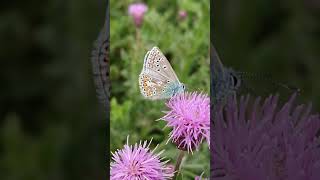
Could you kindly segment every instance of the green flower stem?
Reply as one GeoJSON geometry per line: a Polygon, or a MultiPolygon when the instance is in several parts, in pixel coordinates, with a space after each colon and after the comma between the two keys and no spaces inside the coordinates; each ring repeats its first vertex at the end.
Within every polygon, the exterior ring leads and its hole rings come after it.
{"type": "Polygon", "coordinates": [[[140,30],[137,26],[136,31],[136,32],[135,36],[138,49],[141,49],[141,35],[140,30]]]}
{"type": "MultiPolygon", "coordinates": [[[[131,75],[129,78],[131,78],[131,82],[136,82],[138,78],[137,79],[137,75],[140,73],[136,70],[138,70],[138,65],[140,69],[141,55],[141,48],[142,44],[141,39],[141,33],[139,28],[137,27],[136,26],[135,37],[135,42],[133,46],[134,52],[134,58],[133,56],[134,62],[129,64],[131,65],[131,67],[130,71],[131,75]]],[[[136,94],[139,90],[137,89],[137,85],[139,84],[135,83],[136,85],[131,87],[133,88],[129,91],[133,92],[130,94],[136,94]]]]}
{"type": "Polygon", "coordinates": [[[185,152],[181,150],[180,151],[180,152],[177,158],[176,164],[174,170],[175,174],[173,179],[175,180],[177,177],[177,176],[179,173],[180,168],[182,160],[184,156],[185,152]]]}

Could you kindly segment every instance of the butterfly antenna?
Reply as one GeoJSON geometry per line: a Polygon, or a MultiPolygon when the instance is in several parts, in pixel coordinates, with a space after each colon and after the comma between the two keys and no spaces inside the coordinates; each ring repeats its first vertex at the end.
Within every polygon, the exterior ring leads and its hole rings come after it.
{"type": "Polygon", "coordinates": [[[281,87],[286,89],[292,91],[299,93],[302,91],[298,88],[293,86],[288,85],[284,83],[277,82],[272,79],[270,74],[268,73],[256,73],[240,72],[236,73],[238,74],[241,79],[248,79],[259,80],[263,80],[268,81],[275,85],[277,87],[281,87]]]}
{"type": "Polygon", "coordinates": [[[194,88],[196,89],[192,88],[186,88],[186,90],[188,90],[193,91],[193,90],[201,92],[204,91],[199,88],[194,88]]]}

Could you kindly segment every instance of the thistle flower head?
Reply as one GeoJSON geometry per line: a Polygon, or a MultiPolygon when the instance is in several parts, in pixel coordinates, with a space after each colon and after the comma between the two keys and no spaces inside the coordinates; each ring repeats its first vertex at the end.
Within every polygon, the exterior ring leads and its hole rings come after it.
{"type": "Polygon", "coordinates": [[[143,19],[145,13],[148,9],[147,5],[143,3],[133,3],[135,4],[131,4],[128,8],[128,14],[133,17],[134,22],[136,26],[137,27],[141,27],[143,20],[143,19]]]}
{"type": "Polygon", "coordinates": [[[173,173],[169,169],[165,167],[166,161],[165,162],[160,159],[160,156],[163,151],[157,154],[154,154],[155,149],[152,151],[150,151],[149,146],[151,142],[147,143],[147,141],[141,142],[138,144],[133,145],[129,145],[127,138],[127,143],[124,148],[112,154],[112,158],[110,176],[110,180],[124,180],[139,179],[162,180],[168,179],[172,177],[173,173]]]}
{"type": "Polygon", "coordinates": [[[179,94],[171,98],[166,104],[170,109],[165,116],[161,118],[167,122],[167,126],[172,128],[169,139],[176,144],[179,149],[184,150],[191,152],[195,149],[197,149],[203,140],[207,140],[208,144],[210,141],[210,100],[208,96],[204,94],[195,92],[191,93],[188,92],[179,94]]]}
{"type": "Polygon", "coordinates": [[[238,105],[236,99],[230,99],[224,107],[218,104],[213,119],[212,139],[211,148],[211,178],[218,177],[233,180],[239,179],[254,180],[303,180],[301,179],[315,180],[320,177],[320,142],[317,133],[320,128],[320,120],[319,115],[314,115],[310,114],[311,106],[302,105],[295,107],[293,105],[295,94],[290,99],[281,109],[277,109],[278,96],[271,96],[265,100],[263,104],[260,104],[260,98],[256,99],[253,104],[249,107],[250,98],[241,97],[238,105]]]}

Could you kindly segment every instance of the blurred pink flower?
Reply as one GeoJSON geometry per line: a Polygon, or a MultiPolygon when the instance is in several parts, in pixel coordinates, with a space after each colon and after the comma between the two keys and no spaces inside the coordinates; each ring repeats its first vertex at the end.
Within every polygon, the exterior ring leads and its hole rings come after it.
{"type": "Polygon", "coordinates": [[[197,176],[196,175],[195,180],[209,180],[207,178],[203,178],[202,176],[197,176]]]}
{"type": "Polygon", "coordinates": [[[175,143],[179,149],[186,151],[191,152],[195,149],[198,149],[199,146],[204,139],[206,139],[210,147],[210,100],[208,96],[204,94],[200,93],[192,92],[194,93],[185,93],[179,94],[171,98],[166,104],[170,109],[165,116],[160,119],[167,121],[167,126],[173,128],[169,136],[171,137],[168,139],[175,143]]]}
{"type": "Polygon", "coordinates": [[[151,142],[147,143],[147,141],[141,142],[138,145],[137,142],[134,146],[130,145],[130,147],[127,138],[127,143],[124,148],[112,154],[112,161],[110,167],[111,167],[110,176],[110,180],[124,180],[139,179],[162,180],[169,179],[173,176],[173,172],[171,172],[169,168],[164,165],[168,162],[166,161],[162,162],[160,156],[163,151],[162,151],[157,154],[153,154],[155,150],[150,151],[149,146],[151,142]]]}
{"type": "Polygon", "coordinates": [[[184,10],[180,10],[178,14],[180,20],[184,20],[187,16],[187,12],[184,10]]]}
{"type": "Polygon", "coordinates": [[[128,10],[128,14],[133,17],[134,22],[136,26],[137,27],[141,27],[143,20],[144,15],[145,13],[148,9],[147,5],[143,3],[134,3],[130,5],[129,4],[128,10]]]}

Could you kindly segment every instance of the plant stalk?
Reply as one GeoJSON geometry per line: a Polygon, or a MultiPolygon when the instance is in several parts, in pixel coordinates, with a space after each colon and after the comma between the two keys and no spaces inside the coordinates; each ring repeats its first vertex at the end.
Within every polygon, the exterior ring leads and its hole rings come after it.
{"type": "Polygon", "coordinates": [[[177,177],[177,176],[179,173],[180,168],[182,161],[183,158],[185,153],[184,151],[180,150],[179,154],[177,158],[176,164],[174,170],[175,174],[173,179],[175,180],[177,177]]]}

